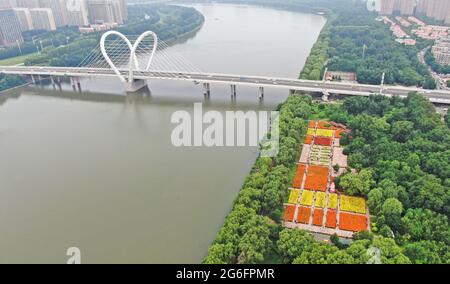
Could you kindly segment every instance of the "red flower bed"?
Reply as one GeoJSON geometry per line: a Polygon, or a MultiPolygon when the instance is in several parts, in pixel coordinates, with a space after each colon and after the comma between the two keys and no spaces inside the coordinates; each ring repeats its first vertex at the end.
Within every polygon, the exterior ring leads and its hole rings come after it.
{"type": "Polygon", "coordinates": [[[341,212],[339,216],[339,228],[342,230],[352,231],[355,232],[367,230],[368,226],[367,219],[365,215],[348,213],[344,212],[341,212]]]}
{"type": "Polygon", "coordinates": [[[337,211],[332,209],[328,209],[326,216],[326,221],[325,226],[329,228],[336,228],[337,222],[337,218],[336,220],[337,215],[337,211]]]}
{"type": "Polygon", "coordinates": [[[294,205],[287,205],[285,211],[283,219],[285,221],[293,221],[294,217],[295,210],[296,206],[294,205]]]}
{"type": "Polygon", "coordinates": [[[309,219],[311,214],[311,208],[302,206],[300,206],[298,211],[297,220],[298,223],[302,223],[306,224],[309,223],[309,219]]]}
{"type": "Polygon", "coordinates": [[[329,171],[328,167],[318,166],[314,165],[310,165],[308,169],[308,171],[304,188],[307,189],[311,190],[326,191],[328,179],[328,175],[329,171]]]}
{"type": "Polygon", "coordinates": [[[304,145],[305,144],[311,144],[312,142],[312,140],[313,136],[311,135],[307,135],[305,139],[304,145]]]}
{"type": "Polygon", "coordinates": [[[323,209],[317,208],[315,208],[312,221],[312,224],[318,226],[322,226],[323,218],[323,209]]]}
{"type": "Polygon", "coordinates": [[[316,145],[327,146],[331,146],[332,144],[332,138],[328,137],[316,137],[314,143],[316,145]]]}
{"type": "Polygon", "coordinates": [[[304,174],[306,169],[306,165],[302,164],[299,164],[297,168],[296,173],[293,180],[293,187],[296,188],[300,188],[302,183],[304,174]]]}

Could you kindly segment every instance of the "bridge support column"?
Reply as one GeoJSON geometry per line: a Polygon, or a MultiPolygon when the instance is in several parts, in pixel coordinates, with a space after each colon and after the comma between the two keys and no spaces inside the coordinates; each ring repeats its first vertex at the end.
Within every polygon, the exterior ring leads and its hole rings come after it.
{"type": "Polygon", "coordinates": [[[264,87],[260,86],[259,89],[259,98],[261,101],[264,97],[264,87]]]}
{"type": "Polygon", "coordinates": [[[31,75],[31,79],[34,85],[35,83],[35,86],[37,82],[35,76],[33,75],[31,75]]]}
{"type": "Polygon", "coordinates": [[[144,80],[139,79],[137,80],[133,80],[133,82],[126,82],[125,84],[126,92],[136,92],[141,89],[147,86],[147,82],[144,80]]]}
{"type": "Polygon", "coordinates": [[[323,93],[322,98],[322,100],[326,102],[326,100],[327,102],[330,94],[326,91],[321,92],[323,93]]]}
{"type": "Polygon", "coordinates": [[[236,89],[236,85],[234,84],[229,85],[231,86],[231,95],[232,99],[235,99],[236,97],[236,92],[237,94],[236,89]]]}
{"type": "Polygon", "coordinates": [[[205,96],[209,97],[210,95],[210,91],[211,93],[210,88],[210,83],[203,83],[204,92],[204,96],[205,96]]]}
{"type": "Polygon", "coordinates": [[[50,76],[51,83],[53,87],[54,89],[55,87],[55,80],[53,76],[50,76]]]}

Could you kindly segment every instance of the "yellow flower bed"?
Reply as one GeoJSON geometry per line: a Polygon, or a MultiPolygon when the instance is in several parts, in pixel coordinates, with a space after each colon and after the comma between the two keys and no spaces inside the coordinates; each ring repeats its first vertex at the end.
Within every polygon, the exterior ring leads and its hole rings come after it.
{"type": "Polygon", "coordinates": [[[299,190],[295,189],[293,190],[291,190],[290,195],[288,201],[288,203],[295,204],[297,204],[298,199],[300,194],[299,190]]]}
{"type": "Polygon", "coordinates": [[[317,207],[324,208],[326,205],[326,193],[324,192],[316,192],[316,197],[315,206],[317,207]]]}
{"type": "Polygon", "coordinates": [[[340,209],[344,211],[348,211],[362,214],[366,213],[366,203],[364,198],[356,197],[351,196],[341,195],[340,200],[340,209]]]}
{"type": "Polygon", "coordinates": [[[316,132],[316,136],[330,137],[334,136],[333,135],[334,130],[322,129],[317,129],[316,132]]]}
{"type": "Polygon", "coordinates": [[[308,128],[307,133],[307,135],[314,135],[314,128],[308,128]]]}
{"type": "Polygon", "coordinates": [[[337,209],[338,202],[338,198],[337,194],[333,193],[329,193],[328,198],[328,208],[335,209],[337,209]]]}
{"type": "Polygon", "coordinates": [[[303,205],[312,206],[313,203],[314,191],[307,190],[303,190],[302,194],[301,203],[303,205]]]}

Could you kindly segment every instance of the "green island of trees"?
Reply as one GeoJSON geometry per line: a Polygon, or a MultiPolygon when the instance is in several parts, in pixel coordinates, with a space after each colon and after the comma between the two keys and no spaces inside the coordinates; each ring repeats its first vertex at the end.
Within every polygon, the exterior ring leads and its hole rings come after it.
{"type": "MultiPolygon", "coordinates": [[[[24,54],[31,54],[24,61],[24,65],[61,66],[78,66],[89,54],[97,45],[101,36],[102,32],[98,32],[89,34],[80,34],[77,27],[64,27],[52,32],[44,31],[33,31],[24,33],[25,43],[21,46],[21,50],[17,47],[13,47],[0,50],[0,59],[10,58],[24,54]]],[[[129,21],[124,25],[115,29],[125,34],[129,34],[136,35],[148,30],[156,32],[161,40],[168,41],[173,40],[188,33],[200,28],[204,21],[203,15],[193,8],[170,5],[146,5],[136,5],[128,7],[129,21]]],[[[20,76],[0,75],[0,91],[14,87],[25,83],[25,80],[20,76]]]]}

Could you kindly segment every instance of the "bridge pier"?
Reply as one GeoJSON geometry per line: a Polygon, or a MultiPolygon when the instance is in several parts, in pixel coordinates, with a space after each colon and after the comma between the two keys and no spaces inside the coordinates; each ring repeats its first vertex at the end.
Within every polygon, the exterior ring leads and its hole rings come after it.
{"type": "Polygon", "coordinates": [[[329,91],[322,91],[323,95],[322,96],[322,101],[326,101],[324,102],[328,101],[328,99],[330,95],[328,92],[329,91]]]}
{"type": "Polygon", "coordinates": [[[141,89],[147,86],[147,82],[145,80],[139,79],[137,80],[133,80],[133,82],[126,82],[125,84],[126,92],[136,92],[141,89]]]}
{"type": "Polygon", "coordinates": [[[264,97],[264,87],[260,86],[259,89],[259,98],[261,101],[264,97]]]}
{"type": "Polygon", "coordinates": [[[36,85],[36,79],[34,75],[31,75],[31,79],[34,85],[36,85]]]}
{"type": "Polygon", "coordinates": [[[234,99],[236,98],[236,85],[234,84],[229,85],[231,86],[231,98],[234,99]]]}
{"type": "Polygon", "coordinates": [[[210,83],[203,83],[204,92],[204,96],[205,96],[209,97],[211,92],[210,89],[210,83]]]}

